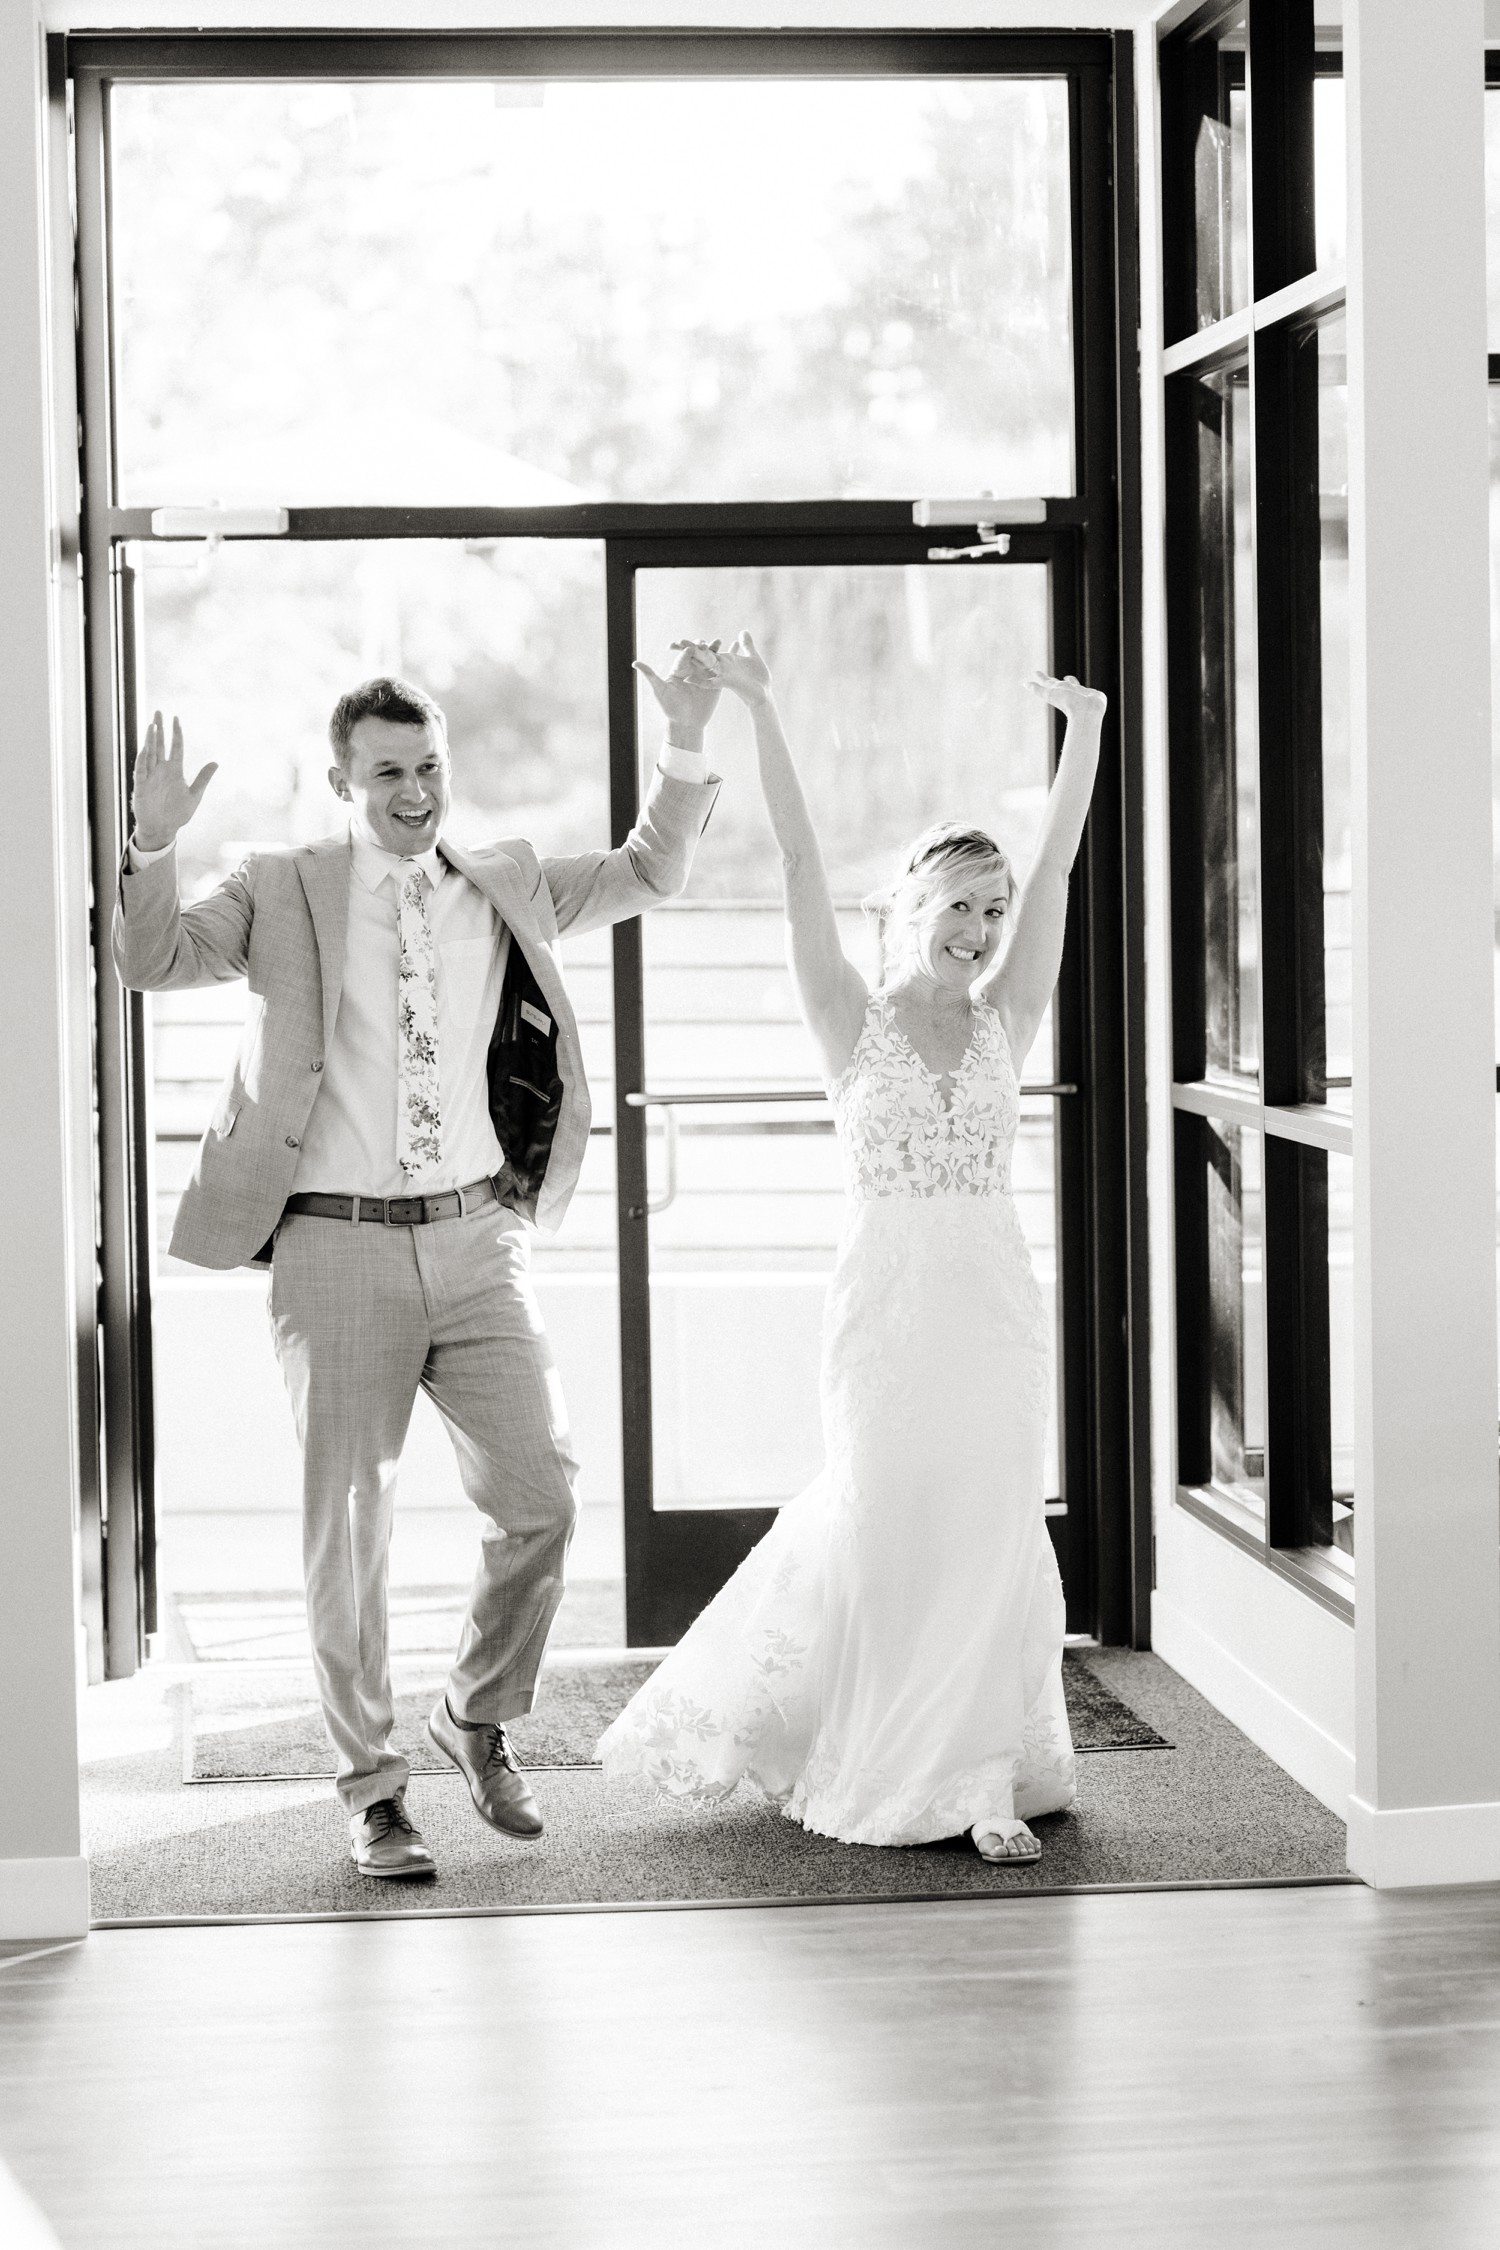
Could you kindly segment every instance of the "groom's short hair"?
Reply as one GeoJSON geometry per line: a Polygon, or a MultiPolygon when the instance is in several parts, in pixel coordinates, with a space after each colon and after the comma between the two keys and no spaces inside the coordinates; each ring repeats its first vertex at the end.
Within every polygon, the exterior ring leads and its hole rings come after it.
{"type": "Polygon", "coordinates": [[[329,739],[339,765],[347,763],[352,730],[362,718],[373,716],[395,723],[421,727],[433,720],[445,735],[444,715],[438,703],[422,689],[395,676],[376,676],[339,697],[329,721],[329,739]]]}

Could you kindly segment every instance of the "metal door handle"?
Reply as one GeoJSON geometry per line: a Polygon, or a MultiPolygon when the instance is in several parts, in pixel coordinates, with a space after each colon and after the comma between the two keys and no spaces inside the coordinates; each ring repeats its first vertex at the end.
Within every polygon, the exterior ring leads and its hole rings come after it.
{"type": "Polygon", "coordinates": [[[678,1123],[675,1109],[664,1106],[666,1177],[664,1192],[653,1200],[648,1189],[647,1214],[653,1216],[665,1211],[675,1199],[678,1183],[678,1123]]]}

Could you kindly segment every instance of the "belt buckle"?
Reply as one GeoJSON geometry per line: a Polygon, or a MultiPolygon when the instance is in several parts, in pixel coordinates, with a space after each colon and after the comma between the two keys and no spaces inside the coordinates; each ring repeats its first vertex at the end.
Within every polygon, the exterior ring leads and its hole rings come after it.
{"type": "Polygon", "coordinates": [[[390,1225],[412,1225],[418,1223],[418,1217],[412,1215],[411,1206],[421,1206],[423,1199],[419,1196],[405,1196],[386,1199],[384,1207],[385,1224],[390,1225]]]}

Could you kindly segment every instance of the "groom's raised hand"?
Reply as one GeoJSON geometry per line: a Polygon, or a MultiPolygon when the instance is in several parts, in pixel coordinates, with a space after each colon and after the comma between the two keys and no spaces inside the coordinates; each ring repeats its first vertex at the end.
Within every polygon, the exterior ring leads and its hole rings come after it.
{"type": "Polygon", "coordinates": [[[717,668],[717,644],[686,641],[673,644],[678,652],[671,673],[663,679],[645,661],[636,659],[633,668],[645,679],[668,722],[668,741],[680,747],[701,748],[706,727],[723,690],[717,668]]]}
{"type": "Polygon", "coordinates": [[[185,776],[183,736],[180,721],[174,717],[170,749],[166,748],[162,715],[159,709],[153,716],[136,759],[132,791],[133,841],[143,853],[161,850],[174,841],[180,829],[193,817],[218,766],[211,761],[189,782],[185,776]]]}

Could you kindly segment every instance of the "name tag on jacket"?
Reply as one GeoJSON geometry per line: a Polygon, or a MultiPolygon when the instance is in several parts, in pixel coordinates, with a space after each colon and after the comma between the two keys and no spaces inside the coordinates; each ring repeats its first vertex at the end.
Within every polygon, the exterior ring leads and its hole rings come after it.
{"type": "Polygon", "coordinates": [[[551,1033],[552,1027],[551,1019],[545,1012],[523,999],[520,1004],[520,1013],[523,1020],[534,1029],[545,1036],[551,1033]]]}

